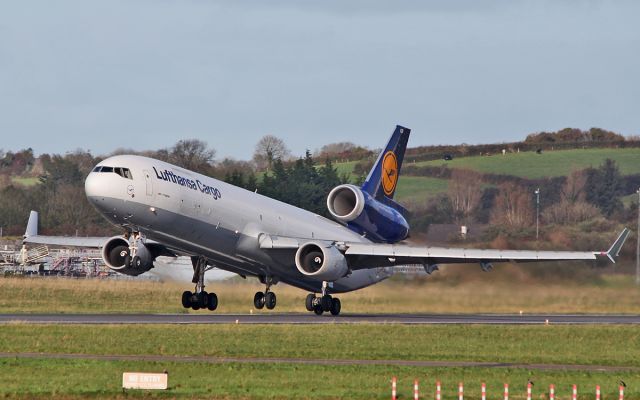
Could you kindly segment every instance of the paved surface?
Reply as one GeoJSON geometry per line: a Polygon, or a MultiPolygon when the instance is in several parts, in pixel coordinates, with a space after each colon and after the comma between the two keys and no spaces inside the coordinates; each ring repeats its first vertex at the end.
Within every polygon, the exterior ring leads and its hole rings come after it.
{"type": "Polygon", "coordinates": [[[551,324],[640,324],[640,315],[600,315],[516,314],[361,314],[345,314],[338,317],[327,315],[320,316],[310,313],[273,313],[251,314],[219,314],[202,312],[202,314],[0,314],[0,324],[17,322],[39,324],[232,324],[236,323],[247,324],[347,324],[354,323],[387,324],[391,323],[402,324],[500,324],[509,325],[524,324],[528,325],[551,324]]]}
{"type": "Polygon", "coordinates": [[[199,362],[217,364],[225,363],[276,364],[281,363],[311,365],[329,365],[333,366],[344,365],[377,365],[423,367],[464,367],[493,368],[523,368],[533,370],[565,370],[588,371],[638,371],[640,367],[618,366],[581,365],[571,364],[529,364],[501,362],[429,361],[413,360],[415,361],[395,360],[325,359],[293,358],[229,357],[197,356],[136,355],[104,355],[82,354],[46,353],[0,353],[0,358],[41,359],[84,360],[113,361],[177,362],[199,362]]]}

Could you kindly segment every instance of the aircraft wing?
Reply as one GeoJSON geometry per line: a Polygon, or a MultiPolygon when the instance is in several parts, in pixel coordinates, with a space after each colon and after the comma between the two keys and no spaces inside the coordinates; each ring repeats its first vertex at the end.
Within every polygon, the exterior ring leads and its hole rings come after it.
{"type": "Polygon", "coordinates": [[[49,236],[37,235],[35,236],[30,236],[23,239],[23,243],[30,244],[40,244],[58,247],[71,247],[94,248],[102,248],[103,246],[110,237],[77,237],[55,236],[49,236]]]}
{"type": "MultiPolygon", "coordinates": [[[[625,228],[607,251],[589,251],[585,252],[569,251],[504,250],[431,247],[420,247],[396,244],[336,242],[335,246],[343,252],[351,269],[361,269],[407,265],[417,264],[430,265],[464,263],[476,263],[487,265],[497,262],[532,262],[549,261],[592,260],[602,257],[607,257],[611,262],[615,262],[615,258],[619,255],[620,250],[630,233],[629,229],[625,228]]],[[[301,239],[270,236],[261,240],[261,247],[267,249],[296,249],[305,241],[301,239]]]]}
{"type": "Polygon", "coordinates": [[[110,237],[79,237],[57,236],[47,236],[38,234],[38,212],[34,211],[31,211],[24,236],[23,237],[23,243],[28,244],[40,244],[61,247],[101,248],[110,237]]]}

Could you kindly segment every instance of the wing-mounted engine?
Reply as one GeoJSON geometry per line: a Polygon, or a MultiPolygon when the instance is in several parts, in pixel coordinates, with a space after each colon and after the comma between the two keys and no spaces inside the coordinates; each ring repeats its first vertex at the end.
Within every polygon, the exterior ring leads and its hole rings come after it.
{"type": "Polygon", "coordinates": [[[135,239],[131,239],[131,242],[120,236],[116,236],[109,239],[102,248],[102,257],[108,267],[120,273],[127,275],[136,276],[148,271],[154,266],[153,263],[160,254],[155,246],[148,246],[139,238],[135,239]]]}
{"type": "Polygon", "coordinates": [[[346,258],[343,253],[332,244],[319,241],[311,241],[304,244],[298,248],[295,258],[296,268],[305,276],[321,281],[335,281],[347,275],[349,271],[346,258]]]}
{"type": "MultiPolygon", "coordinates": [[[[365,236],[374,241],[392,243],[400,241],[407,238],[409,234],[409,225],[402,213],[392,206],[377,200],[368,193],[353,185],[345,184],[335,187],[329,194],[327,200],[327,206],[331,215],[337,220],[356,232],[365,236]]],[[[396,204],[397,209],[401,207],[396,204]]]]}

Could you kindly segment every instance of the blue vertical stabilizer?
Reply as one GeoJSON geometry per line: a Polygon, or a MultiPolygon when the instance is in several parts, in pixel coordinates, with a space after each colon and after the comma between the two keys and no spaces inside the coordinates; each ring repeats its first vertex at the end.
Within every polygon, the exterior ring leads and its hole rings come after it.
{"type": "Polygon", "coordinates": [[[392,200],[395,193],[407,144],[411,130],[402,126],[397,125],[385,148],[381,152],[365,181],[361,188],[363,191],[368,193],[377,200],[392,207],[405,214],[406,210],[398,204],[392,200]]]}

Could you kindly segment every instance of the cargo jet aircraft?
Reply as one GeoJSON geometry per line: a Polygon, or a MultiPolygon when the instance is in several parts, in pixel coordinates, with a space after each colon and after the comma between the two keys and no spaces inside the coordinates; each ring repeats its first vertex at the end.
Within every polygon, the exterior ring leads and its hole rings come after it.
{"type": "Polygon", "coordinates": [[[591,260],[607,256],[613,263],[629,233],[628,228],[622,232],[609,250],[582,252],[446,248],[425,246],[417,247],[400,244],[410,235],[405,209],[393,200],[410,132],[408,128],[397,126],[386,146],[381,152],[362,187],[349,184],[338,185],[327,196],[327,207],[335,222],[310,212],[200,174],[158,160],[132,155],[121,155],[108,158],[98,164],[86,178],[85,189],[89,201],[107,220],[124,231],[123,235],[110,238],[60,238],[34,235],[33,220],[25,235],[25,242],[101,248],[105,264],[122,274],[139,275],[153,268],[156,258],[162,256],[189,256],[192,262],[195,290],[182,293],[182,305],[186,308],[215,310],[218,304],[217,294],[205,291],[204,273],[214,267],[241,275],[258,277],[265,286],[265,291],[255,293],[254,304],[257,309],[276,307],[276,297],[271,286],[281,281],[310,292],[306,299],[306,309],[320,315],[327,311],[337,316],[341,309],[340,300],[332,295],[371,286],[391,276],[395,266],[421,264],[428,274],[437,269],[439,264],[456,263],[476,263],[486,272],[495,262],[524,262],[574,260],[591,260]]]}

